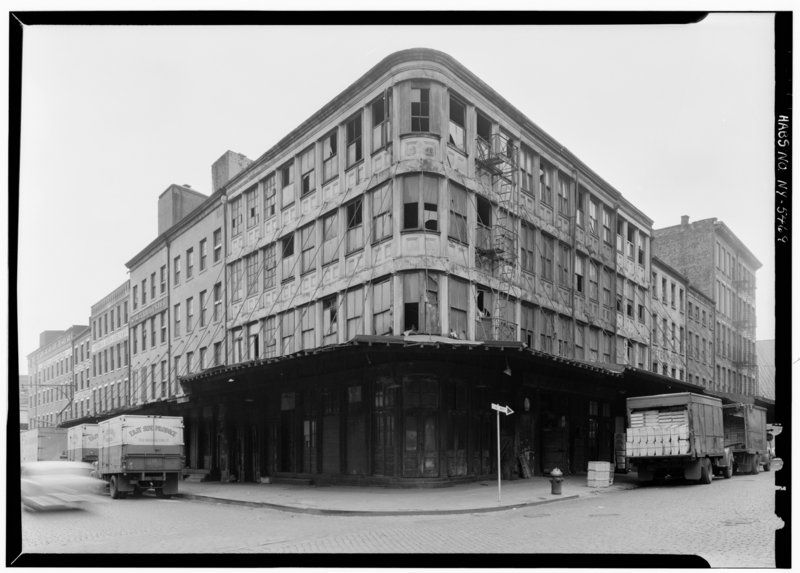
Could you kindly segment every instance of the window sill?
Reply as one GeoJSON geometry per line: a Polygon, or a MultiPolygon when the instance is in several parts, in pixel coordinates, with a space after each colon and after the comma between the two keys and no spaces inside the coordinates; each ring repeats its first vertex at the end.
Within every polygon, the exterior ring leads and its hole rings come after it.
{"type": "Polygon", "coordinates": [[[281,211],[287,210],[289,208],[293,206],[294,206],[295,202],[294,199],[292,202],[282,206],[281,209],[281,211]]]}
{"type": "Polygon", "coordinates": [[[379,153],[383,151],[387,151],[392,148],[392,143],[390,142],[378,148],[373,150],[371,153],[371,157],[373,157],[379,153]]]}
{"type": "Polygon", "coordinates": [[[374,247],[383,243],[389,242],[393,237],[393,235],[389,235],[380,239],[375,240],[371,242],[371,246],[374,247]]]}
{"type": "Polygon", "coordinates": [[[409,132],[404,134],[400,134],[399,138],[402,140],[405,139],[415,137],[430,137],[439,140],[442,138],[439,134],[427,131],[425,132],[409,132]]]}
{"type": "Polygon", "coordinates": [[[447,145],[448,149],[449,149],[457,153],[458,153],[466,158],[468,155],[466,149],[463,149],[453,144],[448,141],[447,145]]]}
{"type": "Polygon", "coordinates": [[[424,229],[421,228],[417,229],[401,229],[401,235],[407,234],[420,233],[440,235],[440,231],[438,230],[424,229]]]}
{"type": "Polygon", "coordinates": [[[337,174],[331,177],[327,180],[323,181],[322,186],[328,185],[330,183],[334,181],[339,177],[337,172],[337,174]]]}
{"type": "Polygon", "coordinates": [[[364,251],[364,247],[363,246],[347,251],[346,250],[345,257],[349,257],[351,255],[363,252],[364,251]]]}
{"type": "Polygon", "coordinates": [[[453,243],[466,247],[469,247],[469,243],[456,238],[451,236],[448,236],[448,240],[453,243]]]}
{"type": "Polygon", "coordinates": [[[355,168],[359,167],[365,163],[365,160],[363,156],[362,158],[352,164],[345,167],[345,173],[349,172],[350,171],[355,168]]]}
{"type": "Polygon", "coordinates": [[[313,195],[316,191],[316,189],[313,189],[303,194],[301,194],[300,199],[301,201],[313,195]]]}

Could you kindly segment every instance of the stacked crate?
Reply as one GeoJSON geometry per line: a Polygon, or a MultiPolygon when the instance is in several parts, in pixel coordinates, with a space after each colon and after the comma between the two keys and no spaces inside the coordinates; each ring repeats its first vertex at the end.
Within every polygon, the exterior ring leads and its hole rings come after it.
{"type": "Polygon", "coordinates": [[[588,461],[587,487],[607,487],[613,484],[613,472],[611,463],[603,461],[588,461]]]}
{"type": "Polygon", "coordinates": [[[628,457],[680,455],[689,453],[689,439],[688,416],[686,410],[672,411],[666,411],[650,410],[642,412],[635,412],[631,414],[631,426],[628,430],[626,438],[626,453],[628,457]]]}

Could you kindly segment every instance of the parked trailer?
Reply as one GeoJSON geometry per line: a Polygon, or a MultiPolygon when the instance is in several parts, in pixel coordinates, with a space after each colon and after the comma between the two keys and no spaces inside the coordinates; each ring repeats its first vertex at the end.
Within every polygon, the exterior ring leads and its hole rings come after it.
{"type": "Polygon", "coordinates": [[[730,478],[733,472],[733,463],[730,450],[724,447],[723,413],[721,399],[688,392],[627,398],[628,427],[626,434],[626,456],[630,464],[637,469],[639,482],[649,482],[657,478],[682,476],[690,480],[697,480],[705,484],[711,483],[714,474],[730,478]]]}
{"type": "Polygon", "coordinates": [[[36,428],[21,432],[20,441],[20,462],[50,461],[67,460],[67,430],[64,428],[36,428]]]}
{"type": "Polygon", "coordinates": [[[98,475],[108,482],[110,495],[114,500],[130,493],[138,494],[147,489],[153,489],[159,497],[167,497],[178,492],[178,481],[184,464],[183,421],[180,417],[131,415],[123,415],[99,423],[98,475]]]}
{"type": "Polygon", "coordinates": [[[734,472],[754,474],[758,473],[759,466],[763,465],[766,471],[770,471],[770,453],[766,425],[766,409],[755,405],[738,403],[740,404],[730,404],[723,407],[725,437],[725,446],[730,448],[733,454],[734,462],[734,472]]]}
{"type": "Polygon", "coordinates": [[[98,461],[98,444],[99,426],[96,424],[84,424],[68,428],[67,437],[67,456],[69,461],[90,462],[98,461]]]}

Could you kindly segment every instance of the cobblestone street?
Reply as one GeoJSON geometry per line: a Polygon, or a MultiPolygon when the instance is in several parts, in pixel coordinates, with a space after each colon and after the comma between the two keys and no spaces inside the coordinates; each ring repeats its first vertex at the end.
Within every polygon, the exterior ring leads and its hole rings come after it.
{"type": "Polygon", "coordinates": [[[773,473],[763,473],[756,476],[737,476],[729,480],[717,479],[709,486],[676,483],[590,496],[581,499],[500,512],[441,516],[393,517],[321,516],[184,500],[161,500],[151,497],[114,501],[105,499],[88,511],[44,514],[23,513],[23,542],[25,552],[40,553],[381,553],[637,553],[699,554],[714,567],[774,567],[774,531],[783,524],[773,513],[773,473]]]}

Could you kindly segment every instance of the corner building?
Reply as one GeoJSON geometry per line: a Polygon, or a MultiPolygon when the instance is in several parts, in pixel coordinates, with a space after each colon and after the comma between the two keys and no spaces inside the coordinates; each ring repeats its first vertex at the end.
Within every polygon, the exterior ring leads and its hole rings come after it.
{"type": "MultiPolygon", "coordinates": [[[[652,221],[601,178],[454,59],[437,51],[416,49],[390,55],[276,145],[215,190],[225,195],[226,365],[179,379],[193,404],[186,428],[203,427],[192,466],[224,479],[257,480],[260,476],[406,480],[486,476],[492,472],[492,423],[487,400],[504,397],[525,412],[525,422],[504,422],[505,440],[531,453],[535,473],[559,467],[582,472],[588,459],[612,459],[613,434],[624,426],[624,402],[589,375],[566,395],[552,376],[549,386],[518,374],[511,385],[450,366],[455,357],[441,352],[426,365],[401,352],[391,368],[367,356],[367,367],[354,369],[345,359],[330,371],[310,373],[298,366],[272,376],[273,369],[239,371],[237,365],[274,364],[352,343],[396,344],[415,340],[452,346],[485,342],[557,356],[576,364],[621,364],[646,370],[650,362],[650,238],[652,221]],[[246,390],[243,399],[230,398],[234,389],[246,390]]],[[[516,465],[513,455],[502,464],[516,465]]]]}

